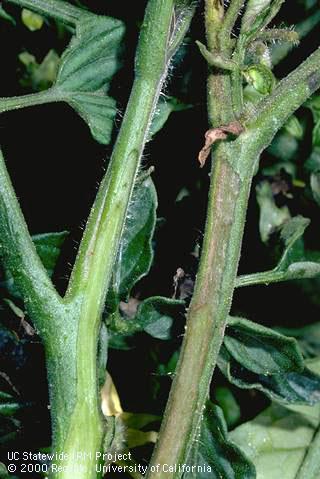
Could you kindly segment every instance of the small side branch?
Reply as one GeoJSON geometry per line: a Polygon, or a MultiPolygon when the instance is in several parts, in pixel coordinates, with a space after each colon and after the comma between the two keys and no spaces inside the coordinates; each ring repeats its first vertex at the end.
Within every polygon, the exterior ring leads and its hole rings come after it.
{"type": "Polygon", "coordinates": [[[27,227],[6,168],[2,153],[0,152],[0,253],[6,268],[13,277],[25,301],[26,306],[40,332],[45,328],[45,317],[50,315],[50,311],[57,310],[57,307],[62,304],[62,300],[56,291],[37,253],[27,227]]]}

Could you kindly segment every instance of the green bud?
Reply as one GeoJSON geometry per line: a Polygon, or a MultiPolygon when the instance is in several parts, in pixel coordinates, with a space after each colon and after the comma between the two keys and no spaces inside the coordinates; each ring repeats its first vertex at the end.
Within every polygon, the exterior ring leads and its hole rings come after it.
{"type": "Polygon", "coordinates": [[[275,78],[271,70],[266,66],[262,64],[256,64],[258,65],[253,65],[247,68],[242,72],[247,82],[253,86],[258,92],[264,95],[270,94],[274,87],[275,83],[275,78]]]}

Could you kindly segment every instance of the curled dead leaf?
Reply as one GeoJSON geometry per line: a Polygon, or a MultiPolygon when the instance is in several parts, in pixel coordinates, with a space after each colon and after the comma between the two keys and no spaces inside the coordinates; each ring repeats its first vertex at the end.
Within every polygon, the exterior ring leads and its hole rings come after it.
{"type": "Polygon", "coordinates": [[[217,141],[226,139],[229,133],[233,134],[233,135],[237,136],[242,133],[244,129],[238,121],[234,121],[226,125],[210,129],[205,133],[205,144],[199,153],[198,158],[199,163],[201,168],[204,166],[207,159],[209,155],[211,150],[211,146],[217,141]]]}

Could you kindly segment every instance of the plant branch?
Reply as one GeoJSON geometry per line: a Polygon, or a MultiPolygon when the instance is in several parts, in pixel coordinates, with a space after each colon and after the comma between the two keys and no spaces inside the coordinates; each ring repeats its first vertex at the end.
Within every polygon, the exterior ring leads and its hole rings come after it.
{"type": "MultiPolygon", "coordinates": [[[[288,280],[288,273],[285,271],[279,271],[271,270],[269,271],[262,272],[251,274],[238,276],[235,283],[235,287],[243,287],[262,284],[268,285],[272,283],[282,282],[288,280]]],[[[289,279],[298,279],[301,277],[297,275],[297,277],[292,277],[289,279]]]]}
{"type": "Polygon", "coordinates": [[[227,10],[224,17],[221,29],[221,32],[219,36],[220,45],[223,51],[230,52],[232,47],[231,37],[233,29],[242,8],[246,0],[231,0],[231,1],[227,10]]]}
{"type": "Polygon", "coordinates": [[[265,146],[270,143],[273,137],[290,115],[304,103],[320,86],[320,47],[314,53],[290,74],[280,82],[269,96],[258,104],[255,114],[246,123],[247,129],[254,128],[259,136],[259,130],[263,133],[265,139],[265,146]]]}
{"type": "MultiPolygon", "coordinates": [[[[297,109],[316,88],[320,78],[319,68],[320,60],[317,55],[300,67],[297,74],[280,86],[277,95],[263,105],[259,113],[246,125],[246,129],[236,140],[220,143],[214,156],[204,239],[194,293],[187,316],[186,329],[181,351],[158,440],[151,462],[151,466],[161,465],[158,471],[155,466],[148,474],[148,479],[157,479],[162,477],[161,464],[173,465],[188,463],[188,455],[199,431],[208,395],[212,375],[223,339],[235,285],[251,182],[261,153],[290,114],[297,109]],[[298,84],[298,93],[294,95],[297,76],[300,80],[298,84]],[[276,99],[280,102],[280,106],[276,104],[276,99]]],[[[233,113],[230,107],[230,82],[227,75],[222,75],[218,72],[209,75],[208,90],[208,104],[209,116],[212,126],[226,125],[233,113]]],[[[206,4],[206,27],[210,29],[219,28],[216,24],[216,10],[212,11],[213,1],[208,0],[206,4]]],[[[217,36],[215,31],[206,32],[211,53],[215,49],[217,36]]],[[[182,472],[167,472],[167,479],[180,479],[182,472]]],[[[282,3],[276,0],[275,5],[282,3]]]]}
{"type": "Polygon", "coordinates": [[[28,107],[49,103],[55,102],[64,100],[57,95],[56,89],[50,87],[50,89],[35,93],[21,96],[17,96],[5,98],[0,98],[0,113],[6,112],[23,108],[28,107]]]}
{"type": "Polygon", "coordinates": [[[45,333],[45,324],[43,316],[48,314],[59,305],[62,305],[62,300],[56,291],[36,251],[35,247],[28,230],[11,182],[3,158],[2,152],[0,150],[0,255],[5,266],[12,276],[25,300],[28,311],[34,319],[35,324],[41,333],[45,333]]]}
{"type": "Polygon", "coordinates": [[[66,2],[58,0],[4,0],[9,3],[13,3],[21,7],[33,10],[41,14],[49,16],[70,25],[75,25],[85,11],[81,9],[66,2]]]}
{"type": "MultiPolygon", "coordinates": [[[[74,451],[87,451],[93,459],[87,461],[83,471],[77,475],[78,479],[89,479],[94,477],[94,462],[95,452],[100,450],[102,438],[104,433],[100,416],[96,363],[98,338],[104,304],[126,217],[127,208],[131,197],[142,153],[147,139],[150,125],[167,72],[170,60],[170,42],[175,4],[175,0],[149,0],[140,36],[136,59],[134,83],[127,108],[109,165],[107,173],[102,182],[92,209],[72,273],[65,299],[65,305],[79,304],[79,313],[77,329],[76,351],[77,365],[76,403],[68,427],[68,435],[63,444],[54,443],[56,449],[67,453],[71,462],[64,465],[70,468],[74,451]],[[90,428],[83,428],[82,424],[93,424],[90,428]]],[[[67,478],[62,472],[58,479],[67,478]]]]}

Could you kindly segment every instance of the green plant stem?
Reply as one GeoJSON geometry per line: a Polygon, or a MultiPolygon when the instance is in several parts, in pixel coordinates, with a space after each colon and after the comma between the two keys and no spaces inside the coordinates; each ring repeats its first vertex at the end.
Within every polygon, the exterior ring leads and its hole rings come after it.
{"type": "MultiPolygon", "coordinates": [[[[97,376],[97,346],[103,307],[126,216],[127,207],[131,196],[145,143],[148,137],[148,131],[172,55],[182,39],[191,19],[190,13],[181,17],[178,25],[174,24],[176,2],[172,0],[149,0],[141,32],[136,59],[134,85],[106,176],[103,180],[89,218],[85,233],[81,243],[67,292],[63,302],[59,299],[58,306],[48,301],[48,316],[42,307],[37,312],[46,328],[50,329],[45,341],[53,427],[53,451],[65,453],[64,459],[55,462],[60,471],[52,470],[55,479],[92,479],[96,477],[96,453],[101,451],[105,428],[101,416],[97,376]],[[86,454],[80,468],[74,471],[75,455],[80,451],[86,454]]],[[[23,99],[6,100],[6,110],[21,101],[26,104],[39,103],[39,94],[23,99]]],[[[61,2],[44,2],[37,0],[31,6],[45,9],[47,3],[56,8],[61,2]]],[[[17,243],[18,258],[28,257],[29,249],[17,243]]],[[[8,235],[4,237],[5,248],[9,249],[14,240],[9,226],[8,235]]],[[[21,228],[24,241],[31,241],[28,232],[21,227],[22,214],[16,229],[21,228]]],[[[12,196],[8,200],[10,206],[15,197],[12,189],[12,196]]],[[[40,275],[35,274],[34,281],[37,286],[40,275]]],[[[37,290],[31,303],[36,303],[38,296],[37,290]]],[[[20,269],[22,259],[18,259],[16,265],[20,269]]],[[[20,5],[29,6],[28,2],[20,1],[20,5]]],[[[22,279],[22,293],[26,292],[22,279]]],[[[35,259],[31,255],[30,264],[34,263],[35,259]]],[[[181,16],[181,2],[178,2],[181,16]]],[[[188,1],[185,6],[190,9],[188,1]]],[[[4,229],[8,226],[3,222],[4,229]]],[[[27,302],[27,295],[23,294],[27,302]]]]}
{"type": "Polygon", "coordinates": [[[49,16],[70,25],[75,25],[84,11],[81,9],[67,2],[62,1],[58,0],[4,0],[9,3],[13,3],[21,7],[33,10],[40,14],[49,16]]]}
{"type": "Polygon", "coordinates": [[[261,284],[269,285],[271,283],[285,281],[288,277],[288,273],[286,272],[270,270],[270,271],[261,272],[252,274],[238,276],[235,283],[235,287],[243,287],[261,284]]]}
{"type": "Polygon", "coordinates": [[[246,0],[231,0],[231,1],[225,14],[221,31],[219,38],[221,49],[225,52],[230,52],[232,45],[232,38],[231,40],[232,31],[236,22],[240,12],[246,0]]]}
{"type": "Polygon", "coordinates": [[[320,475],[320,458],[319,454],[320,446],[320,428],[318,428],[313,438],[310,446],[308,449],[303,461],[295,478],[296,479],[318,479],[320,475]]]}
{"type": "MultiPolygon", "coordinates": [[[[270,98],[263,107],[269,113],[255,118],[237,140],[220,144],[214,157],[204,241],[194,293],[187,317],[186,329],[181,352],[160,432],[159,439],[152,458],[148,479],[163,478],[163,464],[175,465],[188,463],[188,452],[198,434],[208,395],[212,375],[223,338],[228,315],[231,305],[242,241],[244,225],[251,183],[261,152],[265,149],[284,122],[320,85],[320,76],[319,71],[320,59],[317,53],[290,75],[288,80],[283,81],[274,97],[270,98]]],[[[230,115],[230,107],[224,105],[225,95],[221,95],[221,89],[226,92],[229,84],[219,75],[209,83],[209,89],[213,88],[209,97],[208,106],[211,123],[215,126],[218,119],[228,119],[230,115]]],[[[166,472],[167,479],[180,479],[182,472],[166,472]]],[[[215,40],[215,34],[211,33],[210,38],[215,40]]],[[[212,26],[212,22],[206,21],[207,25],[212,26]]]]}
{"type": "Polygon", "coordinates": [[[28,107],[54,102],[62,100],[58,96],[55,89],[50,89],[36,93],[20,96],[11,97],[5,98],[0,98],[0,113],[23,108],[28,107]]]}
{"type": "MultiPolygon", "coordinates": [[[[103,308],[126,216],[126,212],[131,196],[145,143],[148,137],[148,131],[167,72],[170,59],[168,52],[174,32],[172,32],[172,23],[174,16],[174,0],[150,0],[146,12],[140,37],[136,60],[135,79],[128,105],[106,175],[102,182],[95,202],[92,209],[71,277],[68,290],[65,297],[66,304],[79,303],[79,318],[76,345],[77,368],[76,403],[71,418],[67,438],[62,445],[56,443],[56,449],[65,451],[71,459],[75,451],[86,451],[93,459],[86,461],[84,471],[77,475],[77,479],[83,478],[88,479],[95,477],[95,453],[101,449],[103,430],[100,414],[97,378],[97,345],[103,308]],[[90,428],[84,426],[90,423],[90,428]]],[[[58,479],[71,477],[62,473],[58,479]]],[[[72,458],[66,465],[72,467],[72,458]]]]}

